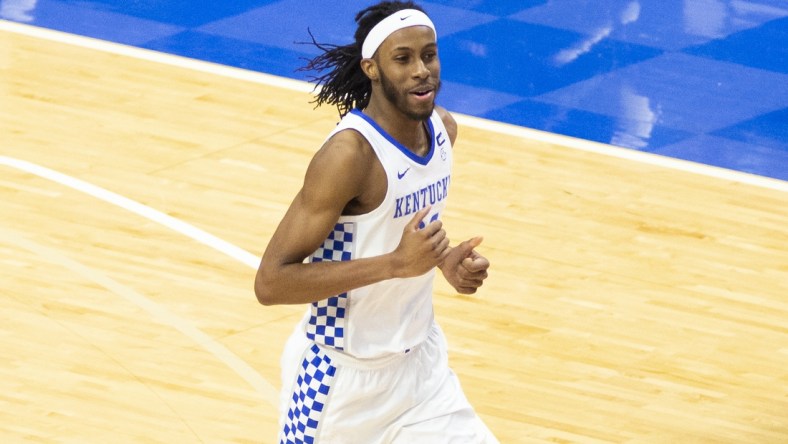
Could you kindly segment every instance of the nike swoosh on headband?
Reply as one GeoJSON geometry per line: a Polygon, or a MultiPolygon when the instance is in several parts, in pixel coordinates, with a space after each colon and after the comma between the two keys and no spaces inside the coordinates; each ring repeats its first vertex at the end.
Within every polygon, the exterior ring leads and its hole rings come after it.
{"type": "Polygon", "coordinates": [[[362,45],[362,58],[371,58],[379,47],[388,36],[401,29],[414,26],[426,26],[430,28],[437,34],[433,23],[425,13],[414,9],[406,9],[398,11],[384,19],[372,28],[364,41],[362,45]]]}

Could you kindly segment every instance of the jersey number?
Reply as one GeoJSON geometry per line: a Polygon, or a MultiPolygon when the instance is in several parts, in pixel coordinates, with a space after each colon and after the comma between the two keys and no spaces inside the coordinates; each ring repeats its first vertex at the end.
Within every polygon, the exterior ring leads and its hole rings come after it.
{"type": "Polygon", "coordinates": [[[419,229],[424,229],[428,223],[430,223],[439,219],[439,213],[435,213],[430,219],[429,222],[425,222],[423,219],[419,224],[419,229]]]}

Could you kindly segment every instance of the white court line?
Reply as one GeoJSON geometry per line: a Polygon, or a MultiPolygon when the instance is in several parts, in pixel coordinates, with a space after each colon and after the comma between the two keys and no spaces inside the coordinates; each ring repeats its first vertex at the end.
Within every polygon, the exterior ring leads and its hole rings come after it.
{"type": "MultiPolygon", "coordinates": [[[[30,251],[35,252],[88,278],[121,296],[145,310],[165,324],[173,327],[194,341],[216,357],[245,380],[271,404],[278,408],[277,390],[247,363],[222,345],[184,319],[178,317],[158,304],[109,278],[52,250],[45,248],[16,235],[4,233],[8,240],[30,251]]],[[[89,183],[30,162],[0,155],[0,164],[32,174],[82,192],[94,197],[132,212],[187,236],[219,251],[253,268],[258,268],[259,258],[244,250],[202,230],[145,205],[89,183]]]]}
{"type": "Polygon", "coordinates": [[[165,325],[173,327],[213,355],[253,387],[262,398],[274,407],[278,407],[278,391],[246,362],[231,351],[195,326],[190,322],[174,314],[159,304],[142,295],[130,288],[91,268],[68,257],[53,249],[48,248],[28,239],[21,233],[4,228],[0,228],[0,237],[5,241],[36,254],[54,264],[62,266],[71,271],[88,279],[146,311],[155,319],[165,325]]]}
{"type": "Polygon", "coordinates": [[[788,192],[788,181],[771,178],[684,160],[605,144],[541,131],[464,115],[455,115],[456,119],[459,124],[526,139],[544,142],[569,148],[632,161],[705,176],[784,192],[788,192]]]}
{"type": "MultiPolygon", "coordinates": [[[[668,157],[547,132],[493,121],[453,112],[459,124],[501,134],[539,141],[574,149],[637,162],[775,190],[788,192],[788,182],[771,178],[668,157]]],[[[17,23],[0,19],[0,30],[96,50],[193,70],[224,77],[247,81],[295,91],[307,93],[314,90],[315,85],[307,82],[227,66],[105,41],[17,23]]]]}
{"type": "Polygon", "coordinates": [[[152,208],[100,187],[45,167],[26,161],[5,156],[0,156],[0,165],[5,165],[61,184],[85,193],[111,204],[118,206],[185,235],[197,241],[215,249],[255,269],[258,267],[260,258],[236,246],[194,226],[152,208]]]}

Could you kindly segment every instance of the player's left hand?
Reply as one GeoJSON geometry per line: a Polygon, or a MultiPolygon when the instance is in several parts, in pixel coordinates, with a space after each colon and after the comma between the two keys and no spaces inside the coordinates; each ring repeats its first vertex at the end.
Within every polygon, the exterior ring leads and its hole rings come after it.
{"type": "Polygon", "coordinates": [[[490,261],[480,254],[474,249],[481,244],[483,237],[475,237],[452,248],[440,267],[447,281],[461,294],[472,294],[476,292],[478,288],[482,286],[484,281],[488,276],[487,270],[490,265],[490,261]]]}

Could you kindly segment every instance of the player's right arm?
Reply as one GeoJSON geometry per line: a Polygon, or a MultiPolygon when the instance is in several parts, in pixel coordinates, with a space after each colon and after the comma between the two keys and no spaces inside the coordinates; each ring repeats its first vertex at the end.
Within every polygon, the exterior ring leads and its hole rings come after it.
{"type": "Polygon", "coordinates": [[[328,140],[311,161],[306,173],[303,186],[294,199],[267,246],[257,272],[254,287],[258,301],[265,305],[310,303],[343,293],[353,289],[389,279],[415,276],[425,273],[442,262],[447,252],[448,240],[440,222],[436,221],[419,230],[418,225],[430,209],[426,208],[416,214],[406,227],[399,245],[394,251],[380,256],[347,261],[304,263],[305,259],[324,242],[348,203],[360,196],[368,186],[371,163],[379,161],[364,139],[354,131],[341,131],[328,140]]]}

